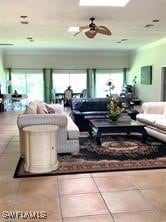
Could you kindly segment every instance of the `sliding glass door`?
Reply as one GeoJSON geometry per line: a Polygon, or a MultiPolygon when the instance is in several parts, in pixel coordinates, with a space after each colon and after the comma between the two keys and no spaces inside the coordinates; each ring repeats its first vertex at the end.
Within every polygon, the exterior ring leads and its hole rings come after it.
{"type": "Polygon", "coordinates": [[[113,94],[117,94],[119,95],[121,93],[123,86],[124,77],[123,70],[97,70],[96,73],[96,97],[106,97],[108,95],[113,94]],[[111,89],[111,93],[109,87],[107,84],[109,80],[110,81],[111,81],[114,87],[115,88],[111,89]]]}
{"type": "Polygon", "coordinates": [[[56,93],[62,93],[66,90],[68,86],[72,86],[71,87],[74,93],[78,93],[82,92],[83,89],[86,89],[87,83],[87,79],[86,70],[54,70],[53,75],[53,88],[54,88],[56,93]]]}
{"type": "Polygon", "coordinates": [[[12,91],[17,90],[18,93],[21,94],[26,94],[28,98],[27,99],[28,102],[32,100],[38,99],[43,101],[44,97],[43,86],[43,75],[42,71],[38,70],[17,70],[12,70],[12,91]]]}

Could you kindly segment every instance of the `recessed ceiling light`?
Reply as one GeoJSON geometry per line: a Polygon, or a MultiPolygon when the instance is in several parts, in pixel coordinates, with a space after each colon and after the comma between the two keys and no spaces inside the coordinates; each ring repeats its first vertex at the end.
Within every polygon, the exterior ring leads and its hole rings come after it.
{"type": "Polygon", "coordinates": [[[22,15],[21,17],[20,15],[20,18],[25,19],[28,17],[26,15],[22,15]]]}
{"type": "Polygon", "coordinates": [[[155,26],[152,24],[146,24],[148,25],[143,26],[147,28],[155,26]]]}
{"type": "Polygon", "coordinates": [[[80,1],[79,5],[82,6],[117,6],[122,7],[126,5],[129,1],[130,0],[80,0],[80,1]]]}
{"type": "Polygon", "coordinates": [[[28,21],[21,21],[21,24],[28,24],[28,21]]]}
{"type": "Polygon", "coordinates": [[[79,27],[69,27],[68,30],[70,32],[79,32],[79,27]]]}
{"type": "Polygon", "coordinates": [[[127,41],[129,39],[123,38],[125,39],[121,39],[121,41],[127,41]]]}
{"type": "Polygon", "coordinates": [[[159,19],[153,19],[152,23],[153,22],[155,23],[159,22],[159,19]]]}
{"type": "Polygon", "coordinates": [[[122,39],[116,43],[121,43],[126,41],[129,40],[125,38],[123,39],[122,39]]]}
{"type": "Polygon", "coordinates": [[[28,40],[31,42],[35,41],[34,40],[32,36],[28,36],[27,39],[28,40]]]}

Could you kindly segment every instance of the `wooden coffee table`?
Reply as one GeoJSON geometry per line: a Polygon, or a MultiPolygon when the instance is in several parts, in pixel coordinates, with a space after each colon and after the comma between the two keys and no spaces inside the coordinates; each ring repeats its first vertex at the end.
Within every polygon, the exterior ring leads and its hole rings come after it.
{"type": "Polygon", "coordinates": [[[101,140],[102,134],[122,133],[127,133],[127,134],[135,132],[141,133],[142,135],[142,141],[145,142],[147,137],[147,134],[145,128],[144,130],[145,125],[139,122],[134,120],[130,120],[122,121],[112,122],[108,119],[89,119],[89,131],[88,131],[90,136],[93,136],[93,132],[97,133],[96,134],[96,141],[98,145],[101,145],[101,140]]]}

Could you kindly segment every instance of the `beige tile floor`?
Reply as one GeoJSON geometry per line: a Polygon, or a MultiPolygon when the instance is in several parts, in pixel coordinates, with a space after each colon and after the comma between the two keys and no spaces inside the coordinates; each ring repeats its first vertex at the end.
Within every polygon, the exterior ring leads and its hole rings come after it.
{"type": "Polygon", "coordinates": [[[16,124],[16,118],[19,113],[10,112],[5,113],[0,113],[0,221],[18,221],[63,222],[148,222],[166,222],[166,169],[141,171],[133,171],[101,173],[66,175],[62,176],[40,177],[17,179],[13,179],[14,172],[19,155],[19,151],[18,132],[16,124]],[[47,219],[34,220],[17,218],[17,220],[3,219],[4,211],[21,211],[25,212],[34,211],[45,211],[47,214],[47,219]]]}

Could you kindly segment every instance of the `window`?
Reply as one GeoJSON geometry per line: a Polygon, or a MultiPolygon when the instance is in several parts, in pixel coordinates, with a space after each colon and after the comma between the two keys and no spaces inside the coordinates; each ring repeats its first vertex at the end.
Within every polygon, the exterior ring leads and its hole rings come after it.
{"type": "Polygon", "coordinates": [[[53,87],[57,93],[63,93],[69,85],[70,86],[71,86],[74,93],[79,93],[84,89],[86,89],[86,85],[87,79],[86,71],[82,70],[81,71],[79,70],[67,71],[69,70],[55,70],[53,74],[53,87]]]}
{"type": "Polygon", "coordinates": [[[32,100],[38,99],[43,101],[43,94],[44,96],[43,89],[43,75],[42,71],[34,70],[12,70],[12,87],[13,93],[15,89],[20,94],[26,94],[28,97],[28,102],[32,100]]]}
{"type": "Polygon", "coordinates": [[[106,95],[114,94],[118,94],[119,95],[121,93],[123,86],[124,77],[123,72],[122,70],[109,70],[97,70],[96,73],[96,97],[106,97],[106,95]],[[105,84],[109,81],[107,80],[111,80],[114,86],[115,86],[114,89],[113,88],[110,93],[109,87],[105,84]]]}

